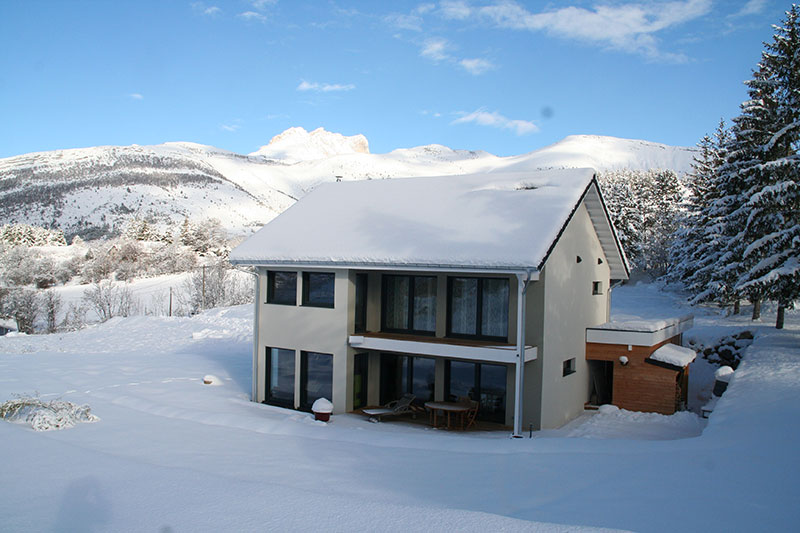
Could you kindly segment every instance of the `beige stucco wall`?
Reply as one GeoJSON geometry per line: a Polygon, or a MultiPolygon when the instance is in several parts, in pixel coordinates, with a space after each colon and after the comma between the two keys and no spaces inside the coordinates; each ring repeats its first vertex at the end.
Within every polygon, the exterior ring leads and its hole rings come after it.
{"type": "Polygon", "coordinates": [[[266,270],[259,268],[260,288],[258,311],[257,364],[256,374],[257,386],[257,402],[265,401],[265,379],[266,347],[273,347],[295,350],[295,408],[300,406],[300,362],[301,350],[333,354],[333,401],[335,412],[345,412],[349,400],[351,406],[353,401],[346,393],[348,381],[352,385],[352,372],[347,372],[352,366],[352,352],[347,345],[348,323],[352,324],[352,311],[348,312],[349,295],[354,290],[347,270],[322,269],[305,271],[334,272],[334,308],[323,308],[302,306],[302,272],[298,270],[297,305],[266,304],[267,278],[266,270]]]}

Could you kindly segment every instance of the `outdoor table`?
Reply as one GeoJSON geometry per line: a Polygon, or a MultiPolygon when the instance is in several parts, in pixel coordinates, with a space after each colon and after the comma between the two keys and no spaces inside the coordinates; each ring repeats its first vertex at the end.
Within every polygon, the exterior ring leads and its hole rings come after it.
{"type": "Polygon", "coordinates": [[[444,411],[447,415],[447,429],[451,429],[451,413],[456,413],[461,415],[461,427],[463,430],[464,424],[464,417],[471,407],[465,403],[457,402],[429,401],[424,404],[425,408],[429,410],[431,414],[431,424],[433,427],[437,427],[437,411],[444,411]]]}

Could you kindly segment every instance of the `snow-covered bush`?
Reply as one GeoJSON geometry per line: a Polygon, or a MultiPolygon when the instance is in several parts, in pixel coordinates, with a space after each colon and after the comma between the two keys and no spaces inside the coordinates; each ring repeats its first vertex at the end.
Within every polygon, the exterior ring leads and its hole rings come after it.
{"type": "Polygon", "coordinates": [[[30,334],[34,332],[34,325],[40,311],[40,299],[37,291],[26,289],[14,289],[9,291],[3,303],[3,310],[4,314],[15,320],[17,324],[17,330],[22,333],[30,334]]]}
{"type": "Polygon", "coordinates": [[[77,405],[70,402],[61,400],[43,401],[37,396],[29,396],[21,395],[0,405],[0,417],[10,422],[26,422],[36,431],[45,431],[69,428],[80,422],[94,422],[100,419],[91,413],[88,405],[77,405]]]}

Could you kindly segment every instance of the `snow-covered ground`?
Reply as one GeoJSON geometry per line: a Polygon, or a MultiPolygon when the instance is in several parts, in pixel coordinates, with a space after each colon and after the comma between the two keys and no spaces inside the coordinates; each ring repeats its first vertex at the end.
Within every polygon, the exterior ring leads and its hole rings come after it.
{"type": "MultiPolygon", "coordinates": [[[[725,318],[710,310],[698,310],[692,335],[706,342],[747,327],[757,336],[708,422],[687,411],[670,417],[605,408],[556,430],[535,433],[533,439],[509,439],[506,432],[451,432],[392,422],[372,424],[357,415],[334,415],[330,424],[314,421],[306,414],[250,402],[252,309],[247,306],[208,311],[193,317],[135,317],[111,320],[74,333],[0,338],[0,402],[17,394],[38,392],[43,400],[59,398],[91,407],[100,420],[60,431],[38,432],[18,423],[0,423],[0,450],[3,460],[0,494],[0,531],[250,531],[254,530],[483,531],[571,531],[597,527],[641,531],[793,531],[800,522],[800,462],[795,454],[800,435],[800,315],[789,312],[787,329],[776,332],[768,322],[753,327],[747,317],[725,318]]],[[[614,316],[677,316],[687,311],[678,298],[649,284],[614,289],[614,316]]],[[[714,370],[698,357],[691,374],[707,379],[714,370]]]]}

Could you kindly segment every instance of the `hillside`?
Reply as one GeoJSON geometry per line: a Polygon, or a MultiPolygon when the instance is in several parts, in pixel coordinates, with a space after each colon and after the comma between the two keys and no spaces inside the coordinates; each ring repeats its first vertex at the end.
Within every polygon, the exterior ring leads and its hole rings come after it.
{"type": "Polygon", "coordinates": [[[193,143],[168,143],[152,146],[109,146],[35,153],[0,159],[0,222],[23,223],[61,228],[68,236],[78,234],[88,238],[118,231],[130,217],[145,218],[161,227],[180,223],[184,219],[218,218],[231,233],[247,234],[277,215],[318,184],[337,179],[349,180],[526,170],[559,167],[593,167],[599,170],[669,168],[684,174],[689,168],[694,150],[642,141],[595,136],[571,136],[555,144],[518,156],[500,157],[481,151],[455,150],[438,144],[397,150],[384,154],[369,154],[368,141],[362,134],[349,137],[319,129],[307,133],[303,128],[290,128],[254,153],[244,155],[193,143]]]}

